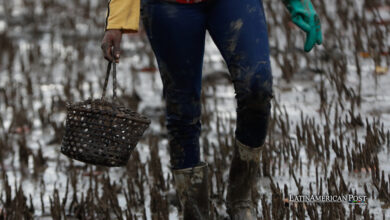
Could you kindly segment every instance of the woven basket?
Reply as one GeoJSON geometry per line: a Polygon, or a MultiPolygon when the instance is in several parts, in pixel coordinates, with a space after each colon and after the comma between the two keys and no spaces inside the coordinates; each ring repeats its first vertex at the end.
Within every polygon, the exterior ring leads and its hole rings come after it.
{"type": "Polygon", "coordinates": [[[108,63],[107,73],[104,84],[102,98],[93,100],[89,99],[85,101],[76,103],[67,103],[67,116],[66,120],[65,133],[62,141],[61,152],[67,156],[73,159],[92,164],[112,167],[117,166],[125,166],[133,150],[146,129],[149,127],[150,121],[148,118],[136,112],[126,108],[116,103],[116,70],[115,63],[108,63]],[[113,101],[110,102],[105,99],[105,95],[109,77],[111,70],[111,65],[113,65],[113,101]]]}

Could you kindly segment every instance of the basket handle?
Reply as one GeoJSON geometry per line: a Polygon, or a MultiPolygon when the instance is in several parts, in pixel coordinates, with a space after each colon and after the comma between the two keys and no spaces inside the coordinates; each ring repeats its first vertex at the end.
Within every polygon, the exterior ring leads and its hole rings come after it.
{"type": "Polygon", "coordinates": [[[103,88],[103,91],[101,99],[102,101],[105,97],[106,91],[110,74],[111,70],[111,66],[113,65],[113,98],[115,101],[117,97],[116,94],[117,81],[116,78],[116,63],[114,62],[109,61],[107,68],[105,80],[103,88]]]}

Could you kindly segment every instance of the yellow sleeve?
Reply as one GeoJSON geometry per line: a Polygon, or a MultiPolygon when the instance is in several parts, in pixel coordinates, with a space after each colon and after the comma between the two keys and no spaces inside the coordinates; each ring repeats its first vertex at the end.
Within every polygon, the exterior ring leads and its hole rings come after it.
{"type": "Polygon", "coordinates": [[[139,27],[140,7],[140,0],[110,0],[108,6],[108,10],[106,20],[106,30],[111,29],[121,29],[125,32],[129,33],[133,32],[137,32],[139,27]]]}

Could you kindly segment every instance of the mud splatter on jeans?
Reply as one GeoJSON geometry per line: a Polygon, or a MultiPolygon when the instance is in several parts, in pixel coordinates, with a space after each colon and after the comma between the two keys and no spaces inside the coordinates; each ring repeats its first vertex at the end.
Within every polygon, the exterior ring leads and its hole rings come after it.
{"type": "Polygon", "coordinates": [[[200,99],[202,66],[206,31],[207,29],[219,49],[228,66],[235,89],[237,102],[237,125],[235,135],[240,142],[251,147],[257,147],[263,144],[266,136],[272,96],[272,76],[269,57],[269,49],[266,23],[261,0],[211,0],[203,3],[191,4],[178,4],[165,2],[161,0],[142,0],[142,20],[149,39],[157,60],[164,87],[163,91],[166,104],[166,122],[169,134],[169,147],[172,167],[177,169],[182,168],[192,167],[199,163],[199,137],[201,129],[200,116],[201,112],[200,99]]]}

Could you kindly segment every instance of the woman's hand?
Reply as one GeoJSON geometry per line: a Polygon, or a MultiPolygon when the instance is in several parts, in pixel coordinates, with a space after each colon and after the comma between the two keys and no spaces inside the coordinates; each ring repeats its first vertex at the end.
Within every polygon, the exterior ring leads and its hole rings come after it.
{"type": "Polygon", "coordinates": [[[108,29],[110,30],[106,30],[101,46],[103,53],[105,59],[112,62],[119,63],[120,54],[121,50],[120,49],[120,45],[122,37],[122,31],[118,29],[108,29]]]}

